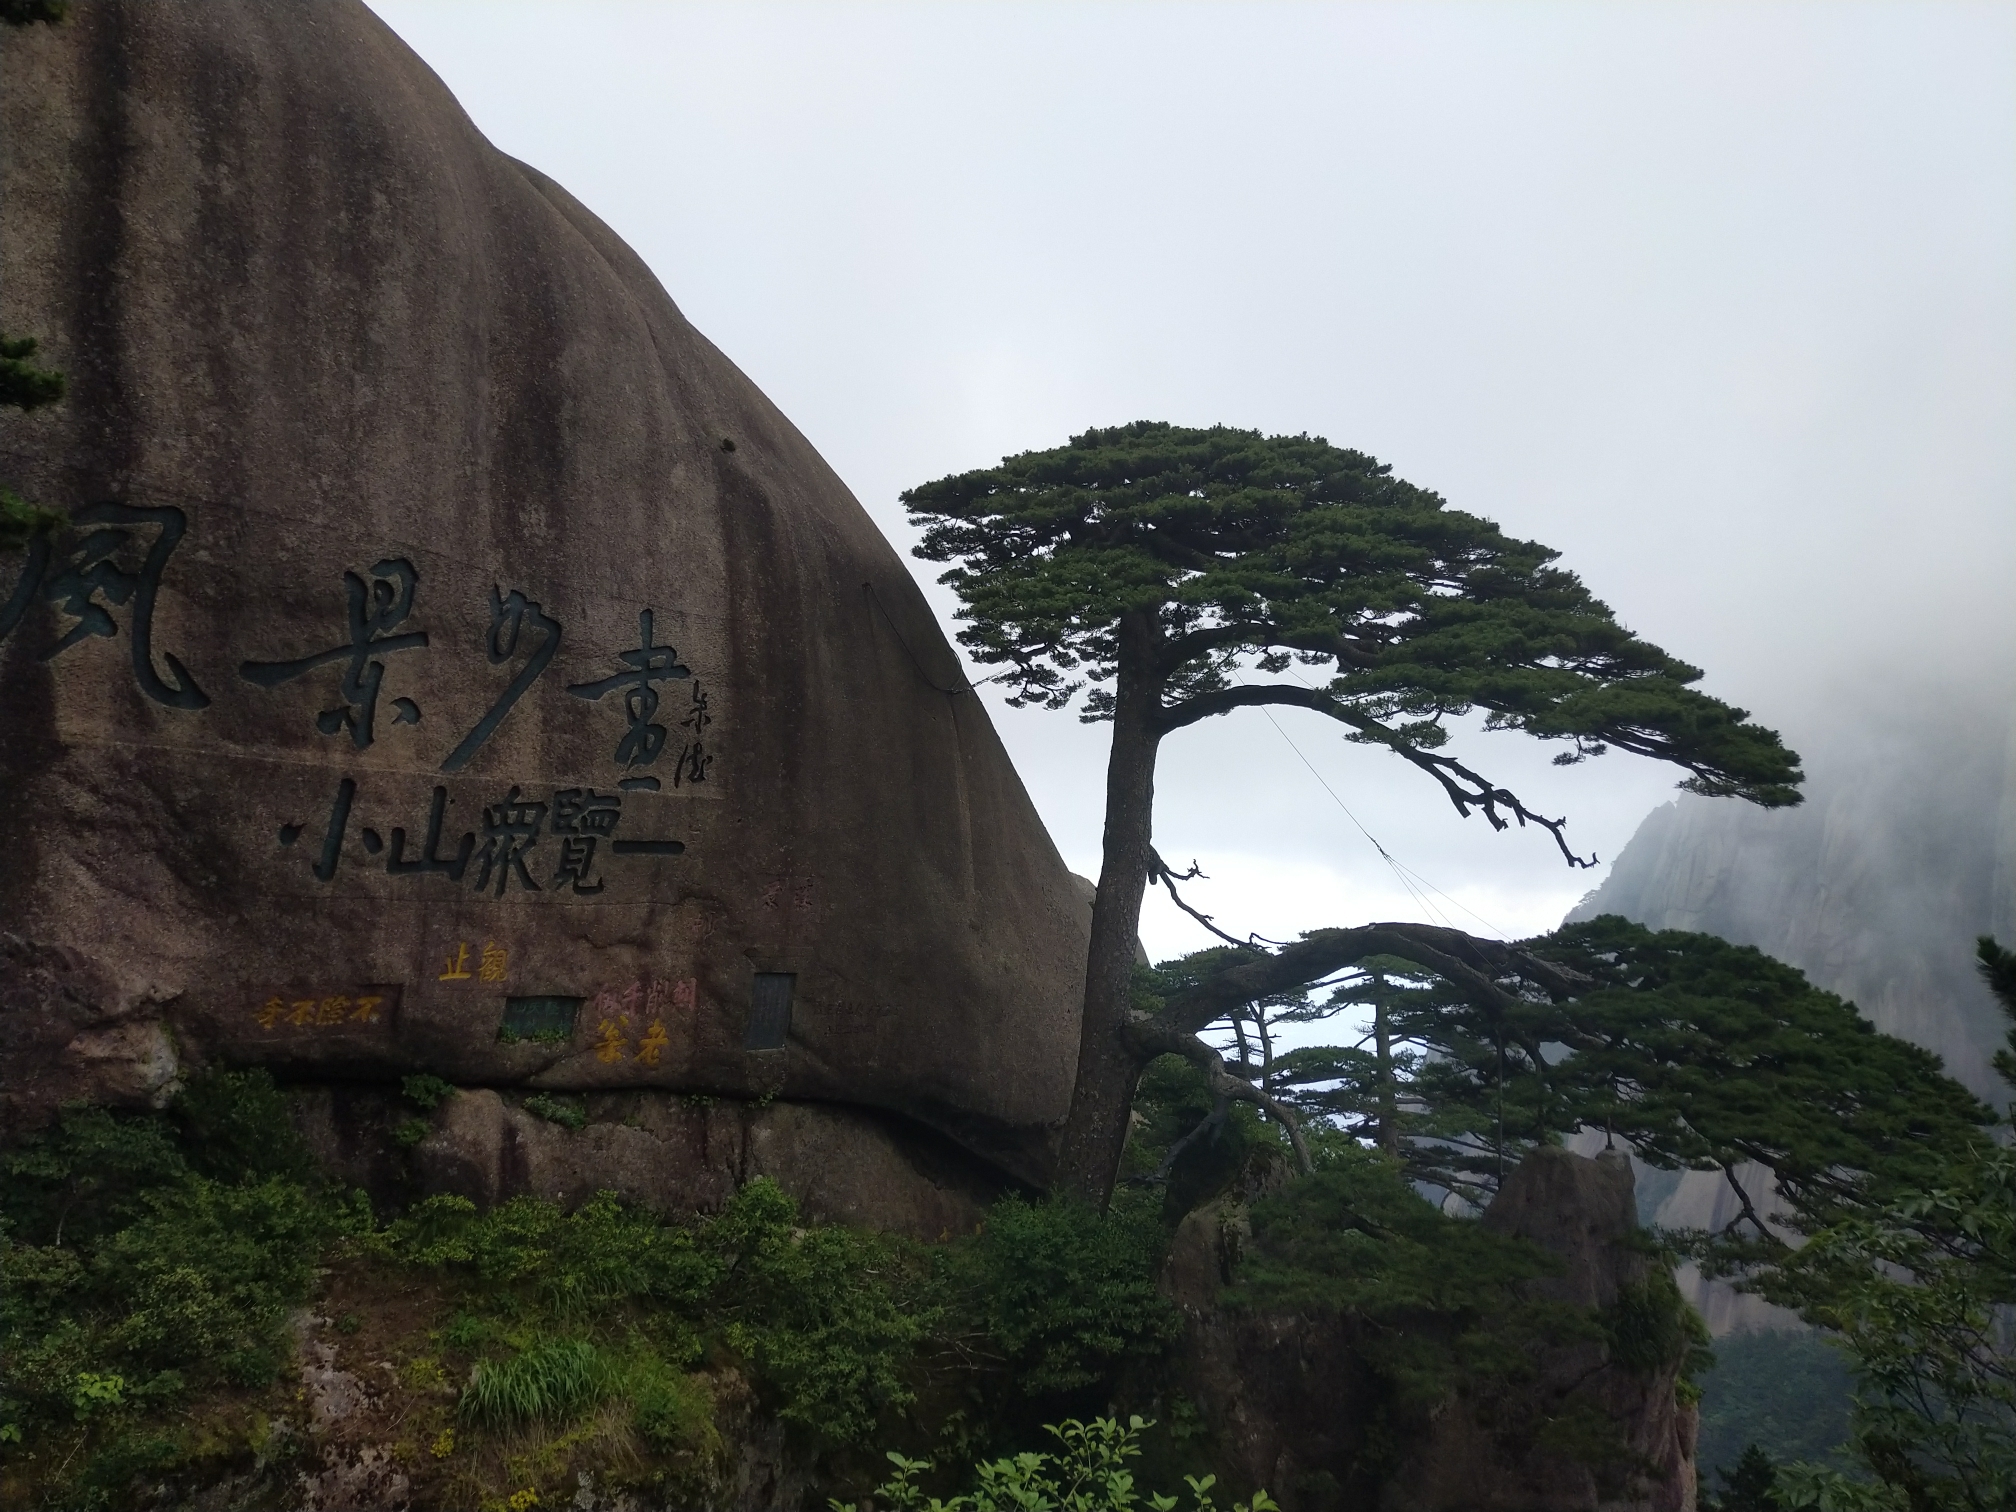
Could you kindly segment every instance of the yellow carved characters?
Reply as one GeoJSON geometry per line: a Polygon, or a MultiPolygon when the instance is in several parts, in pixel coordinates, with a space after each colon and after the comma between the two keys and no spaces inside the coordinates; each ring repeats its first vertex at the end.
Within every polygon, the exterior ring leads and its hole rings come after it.
{"type": "Polygon", "coordinates": [[[296,997],[273,996],[253,1008],[252,1016],[262,1029],[270,1031],[308,1031],[380,1023],[387,998],[383,993],[366,993],[357,995],[337,994],[296,997]]]}
{"type": "Polygon", "coordinates": [[[438,980],[445,982],[478,980],[488,983],[502,983],[508,980],[509,957],[507,948],[492,940],[485,940],[472,971],[470,941],[458,941],[454,951],[445,958],[438,980]]]}
{"type": "Polygon", "coordinates": [[[621,989],[603,989],[593,1000],[593,1022],[597,1024],[594,1050],[599,1061],[610,1066],[628,1060],[656,1069],[672,1042],[664,1020],[675,1011],[693,1012],[697,998],[697,982],[691,978],[675,982],[668,979],[638,980],[621,989]]]}

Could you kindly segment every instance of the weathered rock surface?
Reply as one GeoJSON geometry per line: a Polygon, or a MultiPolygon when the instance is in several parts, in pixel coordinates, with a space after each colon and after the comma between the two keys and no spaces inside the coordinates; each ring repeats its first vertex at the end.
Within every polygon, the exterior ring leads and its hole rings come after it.
{"type": "MultiPolygon", "coordinates": [[[[1538,1375],[1527,1399],[1516,1403],[1451,1401],[1388,1490],[1381,1505],[1391,1512],[1689,1512],[1696,1506],[1696,1410],[1676,1398],[1677,1363],[1653,1370],[1632,1369],[1613,1358],[1610,1344],[1595,1339],[1557,1344],[1536,1364],[1538,1375]],[[1626,1455],[1600,1472],[1548,1440],[1549,1428],[1568,1425],[1581,1412],[1616,1428],[1626,1455]]],[[[1544,1146],[1531,1152],[1507,1180],[1481,1221],[1491,1228],[1538,1245],[1562,1262],[1561,1274],[1531,1284],[1540,1299],[1598,1310],[1614,1308],[1629,1289],[1645,1287],[1658,1263],[1632,1243],[1637,1228],[1631,1162],[1615,1151],[1593,1159],[1544,1146]]]]}
{"type": "Polygon", "coordinates": [[[1860,728],[1815,755],[1805,803],[1790,810],[1764,810],[1737,802],[1684,796],[1650,814],[1617,858],[1608,879],[1568,914],[1571,921],[1614,912],[1655,929],[1696,930],[1755,947],[1800,969],[1817,985],[1855,1002],[1876,1027],[1939,1053],[1951,1074],[1985,1097],[2008,1096],[1989,1063],[2008,1026],[1973,968],[1974,939],[1984,932],[2016,937],[2016,741],[2006,700],[2000,708],[1905,710],[1882,730],[1860,728]]]}
{"type": "Polygon", "coordinates": [[[1213,1429],[1215,1449],[1239,1486],[1265,1489],[1289,1512],[1326,1512],[1371,1504],[1378,1482],[1361,1464],[1381,1388],[1356,1355],[1352,1326],[1342,1319],[1246,1313],[1221,1306],[1218,1293],[1231,1282],[1250,1230],[1246,1209],[1286,1175],[1279,1163],[1247,1169],[1233,1192],[1186,1215],[1173,1238],[1160,1286],[1183,1317],[1184,1333],[1178,1356],[1181,1387],[1213,1429]]]}
{"type": "Polygon", "coordinates": [[[958,693],[960,668],[901,562],[806,440],[685,319],[635,255],[557,185],[488,146],[437,79],[363,5],[344,0],[79,0],[66,24],[8,33],[0,61],[0,327],[39,336],[71,395],[49,411],[0,415],[0,481],[71,516],[73,528],[0,566],[0,914],[20,939],[0,950],[0,1124],[33,1125],[67,1095],[153,1100],[186,1062],[264,1063],[292,1081],[377,1080],[425,1069],[460,1083],[598,1092],[642,1088],[883,1108],[937,1129],[1008,1172],[1039,1177],[1069,1096],[1087,919],[977,699],[958,693]]]}
{"type": "MultiPolygon", "coordinates": [[[[1376,1505],[1386,1512],[1693,1512],[1695,1409],[1676,1400],[1676,1365],[1641,1372],[1614,1361],[1600,1339],[1564,1343],[1536,1362],[1537,1378],[1518,1401],[1449,1401],[1419,1431],[1385,1416],[1383,1385],[1361,1359],[1351,1319],[1237,1312],[1218,1301],[1249,1235],[1245,1209],[1269,1184],[1249,1171],[1241,1188],[1187,1216],[1176,1234],[1161,1286],[1185,1318],[1179,1382],[1214,1428],[1216,1449],[1239,1485],[1265,1488],[1290,1512],[1329,1512],[1376,1505]],[[1550,1435],[1583,1415],[1606,1425],[1625,1451],[1597,1469],[1561,1450],[1550,1435]]],[[[1532,1153],[1508,1180],[1481,1222],[1546,1249],[1561,1261],[1561,1273],[1534,1284],[1538,1299],[1601,1311],[1653,1277],[1656,1262],[1633,1242],[1636,1226],[1630,1163],[1615,1154],[1595,1160],[1545,1147],[1532,1153]]]]}
{"type": "Polygon", "coordinates": [[[807,1219],[869,1227],[931,1240],[972,1231],[1004,1186],[999,1173],[941,1136],[888,1115],[842,1105],[695,1100],[654,1090],[596,1095],[585,1107],[591,1122],[576,1131],[529,1112],[490,1089],[469,1089],[446,1100],[433,1114],[431,1131],[408,1152],[398,1149],[390,1133],[411,1111],[373,1088],[335,1087],[297,1095],[296,1118],[323,1168],[394,1203],[410,1196],[454,1193],[486,1207],[520,1194],[536,1195],[572,1207],[606,1189],[664,1215],[715,1211],[746,1182],[768,1175],[795,1198],[807,1219]]]}

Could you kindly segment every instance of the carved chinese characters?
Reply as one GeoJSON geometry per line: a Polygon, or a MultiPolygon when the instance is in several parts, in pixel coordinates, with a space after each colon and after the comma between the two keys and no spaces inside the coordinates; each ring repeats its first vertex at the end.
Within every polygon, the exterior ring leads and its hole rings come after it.
{"type": "MultiPolygon", "coordinates": [[[[615,673],[551,687],[586,703],[620,711],[622,726],[601,749],[614,770],[602,785],[501,782],[485,796],[435,782],[420,814],[409,781],[386,782],[372,768],[339,773],[322,808],[272,815],[270,831],[282,849],[300,848],[313,881],[330,884],[347,863],[380,869],[387,877],[438,882],[493,901],[528,894],[593,899],[630,868],[679,857],[686,843],[654,831],[666,813],[625,813],[625,798],[664,791],[663,772],[674,789],[707,783],[713,763],[710,694],[673,647],[657,642],[653,606],[636,609],[637,643],[597,659],[615,673]],[[676,701],[662,705],[664,684],[677,687],[676,701]]],[[[444,775],[463,772],[558,659],[563,643],[562,622],[520,588],[492,584],[473,615],[459,616],[409,555],[390,554],[337,572],[326,634],[236,658],[238,696],[258,700],[296,686],[313,692],[312,744],[334,740],[359,757],[387,746],[394,757],[436,764],[444,775]],[[484,689],[485,711],[450,741],[426,735],[428,688],[439,689],[438,657],[467,668],[479,648],[484,661],[465,675],[484,689]]],[[[154,645],[155,608],[176,549],[190,531],[182,508],[99,503],[75,511],[72,531],[34,541],[0,609],[0,642],[12,634],[38,602],[51,606],[59,633],[42,658],[52,660],[88,639],[126,639],[138,688],[159,704],[199,717],[213,702],[181,660],[154,645]]]]}

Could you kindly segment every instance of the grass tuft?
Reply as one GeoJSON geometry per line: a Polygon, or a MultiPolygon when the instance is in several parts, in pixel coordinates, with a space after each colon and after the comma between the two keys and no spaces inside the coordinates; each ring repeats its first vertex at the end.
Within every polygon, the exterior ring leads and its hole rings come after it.
{"type": "Polygon", "coordinates": [[[478,1363],[457,1409],[467,1420],[494,1429],[518,1428],[535,1423],[566,1423],[605,1399],[617,1382],[619,1372],[591,1341],[573,1339],[539,1341],[507,1361],[478,1363]]]}

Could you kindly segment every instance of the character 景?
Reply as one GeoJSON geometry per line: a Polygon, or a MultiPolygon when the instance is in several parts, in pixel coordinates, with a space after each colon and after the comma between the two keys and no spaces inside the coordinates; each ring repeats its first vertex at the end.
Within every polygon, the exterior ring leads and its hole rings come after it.
{"type": "MultiPolygon", "coordinates": [[[[316,727],[327,736],[347,728],[357,749],[369,747],[375,739],[375,717],[385,671],[381,656],[426,647],[429,638],[425,631],[394,632],[412,612],[418,575],[411,561],[390,558],[371,567],[369,581],[355,572],[345,571],[348,642],[289,661],[241,663],[239,675],[261,687],[272,688],[330,663],[347,663],[338,688],[344,705],[318,713],[316,727]]],[[[393,699],[395,723],[418,723],[420,707],[409,698],[393,699]]]]}

